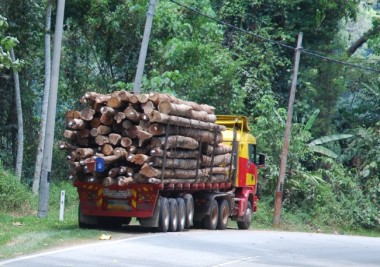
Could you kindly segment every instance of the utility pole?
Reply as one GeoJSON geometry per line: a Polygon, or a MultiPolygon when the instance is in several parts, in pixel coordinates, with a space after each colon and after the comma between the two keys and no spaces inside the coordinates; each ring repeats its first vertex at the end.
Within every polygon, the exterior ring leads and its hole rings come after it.
{"type": "Polygon", "coordinates": [[[274,213],[273,226],[278,226],[280,222],[280,216],[282,205],[283,193],[283,189],[285,177],[286,168],[287,164],[287,158],[290,139],[291,133],[291,125],[293,114],[293,104],[294,104],[296,88],[298,72],[302,42],[303,34],[301,31],[298,36],[297,46],[295,52],[295,56],[293,76],[291,86],[290,96],[289,98],[287,118],[284,136],[284,142],[282,150],[280,166],[280,170],[277,187],[275,198],[275,208],[274,213]]]}
{"type": "Polygon", "coordinates": [[[139,59],[136,73],[133,92],[137,94],[140,93],[141,87],[141,83],[144,70],[145,61],[146,59],[147,51],[153,20],[155,9],[156,0],[150,0],[148,9],[146,22],[144,32],[143,39],[140,51],[139,59]]]}
{"type": "Polygon", "coordinates": [[[48,212],[49,195],[50,177],[52,161],[53,148],[56,112],[57,97],[59,74],[60,61],[63,30],[63,22],[64,14],[65,0],[58,0],[56,22],[54,38],[54,43],[52,65],[52,75],[50,85],[50,90],[46,123],[45,143],[44,144],[43,161],[41,174],[39,198],[38,217],[42,218],[47,216],[48,212]]]}

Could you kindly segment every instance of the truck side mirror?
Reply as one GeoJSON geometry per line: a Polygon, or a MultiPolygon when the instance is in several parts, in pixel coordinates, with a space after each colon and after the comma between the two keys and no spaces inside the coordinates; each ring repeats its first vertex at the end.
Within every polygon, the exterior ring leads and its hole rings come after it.
{"type": "Polygon", "coordinates": [[[261,166],[265,165],[265,155],[263,154],[259,154],[259,166],[261,166]]]}

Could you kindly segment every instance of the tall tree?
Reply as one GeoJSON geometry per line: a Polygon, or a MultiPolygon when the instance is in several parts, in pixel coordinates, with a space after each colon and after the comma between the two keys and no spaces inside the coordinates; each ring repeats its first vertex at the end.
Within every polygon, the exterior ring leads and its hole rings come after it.
{"type": "MultiPolygon", "coordinates": [[[[14,78],[15,92],[15,99],[17,115],[17,151],[15,171],[17,177],[21,180],[22,168],[23,162],[24,140],[23,114],[22,110],[21,95],[19,76],[18,70],[17,69],[13,69],[14,78]]],[[[15,63],[16,59],[13,48],[11,48],[10,53],[12,61],[15,63]]]]}
{"type": "Polygon", "coordinates": [[[48,0],[46,8],[45,31],[45,78],[43,100],[42,104],[41,119],[41,123],[40,127],[39,138],[34,175],[32,189],[33,194],[38,194],[40,182],[43,154],[45,136],[46,128],[46,123],[48,107],[49,94],[50,90],[51,70],[51,43],[50,38],[51,22],[52,0],[48,0]]]}

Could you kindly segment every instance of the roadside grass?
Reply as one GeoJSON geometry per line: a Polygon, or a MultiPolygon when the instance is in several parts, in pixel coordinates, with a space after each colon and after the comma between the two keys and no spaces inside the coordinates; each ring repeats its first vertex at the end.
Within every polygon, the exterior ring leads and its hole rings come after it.
{"type": "Polygon", "coordinates": [[[89,240],[97,240],[101,233],[101,230],[89,229],[81,229],[78,227],[77,214],[78,198],[76,192],[69,183],[61,183],[56,185],[51,185],[48,216],[45,218],[37,218],[37,197],[31,197],[27,200],[31,202],[23,203],[20,208],[14,207],[0,213],[0,259],[19,256],[47,249],[51,247],[64,246],[68,244],[80,244],[89,240]],[[67,201],[65,207],[64,220],[59,222],[59,206],[60,190],[65,190],[67,201]]]}
{"type": "Polygon", "coordinates": [[[255,214],[251,225],[251,229],[273,230],[301,232],[308,232],[332,234],[354,235],[374,237],[380,237],[380,231],[375,229],[356,228],[352,228],[342,225],[335,225],[333,226],[325,224],[317,218],[311,218],[310,215],[304,212],[300,212],[296,213],[282,210],[281,215],[281,221],[279,227],[273,227],[274,208],[273,199],[265,198],[258,201],[258,210],[255,214]]]}

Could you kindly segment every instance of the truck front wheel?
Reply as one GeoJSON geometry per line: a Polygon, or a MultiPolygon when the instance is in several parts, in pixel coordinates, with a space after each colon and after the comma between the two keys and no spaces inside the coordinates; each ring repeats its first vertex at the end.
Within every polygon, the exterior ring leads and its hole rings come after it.
{"type": "Polygon", "coordinates": [[[246,212],[244,216],[241,220],[237,222],[238,228],[244,230],[248,229],[250,226],[253,214],[252,206],[250,201],[248,201],[247,206],[246,212]]]}
{"type": "Polygon", "coordinates": [[[219,215],[217,228],[223,230],[224,230],[227,228],[228,220],[230,213],[229,205],[227,200],[225,199],[224,199],[220,202],[219,207],[219,215]]]}
{"type": "Polygon", "coordinates": [[[203,226],[205,229],[214,230],[215,230],[218,224],[218,220],[219,214],[218,204],[216,200],[214,199],[212,202],[210,209],[210,214],[204,217],[203,220],[203,226]]]}

